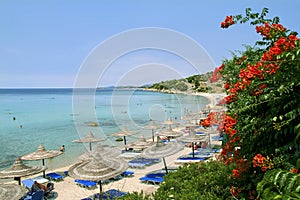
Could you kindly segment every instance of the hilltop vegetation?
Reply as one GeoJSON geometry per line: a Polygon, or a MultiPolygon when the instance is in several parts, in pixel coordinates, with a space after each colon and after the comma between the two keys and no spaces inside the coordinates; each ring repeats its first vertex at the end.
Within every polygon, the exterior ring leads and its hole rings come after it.
{"type": "Polygon", "coordinates": [[[198,75],[194,75],[186,78],[163,81],[158,83],[156,83],[146,88],[166,92],[179,92],[177,91],[184,92],[207,92],[211,93],[215,92],[219,93],[224,91],[222,88],[222,81],[220,81],[216,83],[211,83],[209,80],[212,75],[212,71],[207,73],[198,75]]]}

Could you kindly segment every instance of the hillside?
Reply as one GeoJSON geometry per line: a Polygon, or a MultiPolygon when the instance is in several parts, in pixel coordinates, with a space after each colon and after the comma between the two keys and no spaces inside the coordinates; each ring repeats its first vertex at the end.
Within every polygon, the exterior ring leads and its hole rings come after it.
{"type": "Polygon", "coordinates": [[[151,89],[164,92],[176,93],[177,92],[195,92],[216,93],[220,93],[224,92],[223,86],[223,82],[221,81],[216,82],[218,83],[210,83],[209,78],[211,77],[212,73],[213,72],[209,72],[207,73],[198,75],[194,75],[186,78],[163,81],[158,83],[154,83],[154,84],[145,88],[150,89],[151,89]]]}

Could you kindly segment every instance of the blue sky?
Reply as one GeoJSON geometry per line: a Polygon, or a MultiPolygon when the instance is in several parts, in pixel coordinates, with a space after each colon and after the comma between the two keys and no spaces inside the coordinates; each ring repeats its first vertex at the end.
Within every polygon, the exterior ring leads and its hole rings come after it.
{"type": "MultiPolygon", "coordinates": [[[[189,37],[201,45],[211,58],[216,66],[220,65],[224,58],[230,58],[232,50],[241,50],[243,44],[252,44],[260,37],[255,33],[255,29],[247,24],[234,26],[227,30],[220,29],[220,22],[224,20],[226,15],[244,14],[245,8],[250,7],[255,11],[260,11],[265,7],[269,8],[269,17],[279,16],[283,25],[288,28],[299,32],[300,28],[300,2],[295,0],[215,0],[203,1],[199,0],[189,1],[169,0],[161,1],[157,0],[145,1],[138,0],[110,1],[106,0],[92,1],[66,0],[62,1],[56,0],[26,0],[22,1],[2,0],[0,4],[0,88],[15,87],[73,87],[75,81],[80,68],[93,50],[104,41],[113,36],[129,30],[146,27],[158,27],[176,31],[189,37]]],[[[113,63],[99,79],[98,86],[104,86],[122,84],[144,84],[160,80],[183,77],[198,73],[191,65],[181,58],[169,52],[147,49],[123,55],[113,63]],[[135,74],[131,76],[127,74],[140,66],[146,66],[145,70],[136,70],[135,74]],[[153,72],[149,71],[153,67],[153,72]]],[[[203,71],[212,71],[215,66],[204,66],[203,71]]]]}

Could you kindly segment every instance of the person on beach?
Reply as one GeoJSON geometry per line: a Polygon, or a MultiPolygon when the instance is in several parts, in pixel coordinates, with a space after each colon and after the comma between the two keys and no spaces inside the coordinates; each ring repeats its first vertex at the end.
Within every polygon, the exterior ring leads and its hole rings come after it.
{"type": "Polygon", "coordinates": [[[34,181],[34,183],[31,188],[31,193],[33,193],[39,190],[43,190],[45,193],[48,189],[45,185],[41,184],[36,181],[34,181]]]}
{"type": "Polygon", "coordinates": [[[60,149],[61,152],[64,152],[65,150],[65,146],[63,144],[60,149]]]}

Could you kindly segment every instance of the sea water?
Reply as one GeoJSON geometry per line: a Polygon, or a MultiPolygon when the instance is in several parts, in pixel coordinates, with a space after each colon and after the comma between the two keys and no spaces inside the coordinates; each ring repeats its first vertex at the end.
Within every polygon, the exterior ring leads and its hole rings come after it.
{"type": "MultiPolygon", "coordinates": [[[[151,130],[145,130],[141,127],[148,124],[150,119],[154,119],[158,125],[165,120],[171,118],[180,122],[180,117],[188,112],[198,111],[205,105],[209,103],[209,100],[201,96],[153,92],[137,89],[99,89],[94,94],[94,109],[96,116],[96,121],[92,121],[87,117],[82,124],[78,124],[74,118],[80,116],[80,113],[74,112],[73,101],[73,89],[0,89],[0,135],[1,139],[0,152],[0,170],[10,167],[16,158],[35,151],[40,143],[48,150],[59,150],[61,145],[65,145],[65,150],[64,154],[54,158],[48,159],[45,162],[49,169],[53,169],[69,165],[75,163],[79,155],[88,150],[88,144],[78,143],[71,142],[84,137],[90,130],[97,137],[102,137],[106,139],[102,144],[113,145],[123,149],[123,142],[116,142],[114,137],[110,135],[125,127],[129,130],[136,131],[136,135],[127,137],[128,142],[134,141],[142,135],[149,139],[151,135],[151,130]],[[78,133],[78,127],[86,127],[84,133],[78,133]],[[92,123],[100,124],[98,126],[88,126],[92,123]]],[[[40,165],[42,161],[26,161],[25,163],[29,165],[40,165]]]]}

